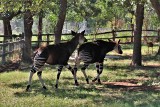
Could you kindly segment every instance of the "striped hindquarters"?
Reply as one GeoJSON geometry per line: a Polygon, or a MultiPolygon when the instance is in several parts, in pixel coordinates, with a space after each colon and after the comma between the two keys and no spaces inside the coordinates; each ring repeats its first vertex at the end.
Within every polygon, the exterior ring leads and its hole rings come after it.
{"type": "Polygon", "coordinates": [[[37,53],[34,58],[34,60],[33,65],[35,69],[39,71],[40,69],[41,71],[42,65],[43,67],[48,57],[45,57],[47,56],[43,54],[45,53],[37,53]]]}
{"type": "Polygon", "coordinates": [[[82,49],[79,53],[79,56],[78,54],[80,61],[81,59],[84,63],[88,63],[92,62],[93,59],[91,53],[87,51],[83,50],[82,49]]]}

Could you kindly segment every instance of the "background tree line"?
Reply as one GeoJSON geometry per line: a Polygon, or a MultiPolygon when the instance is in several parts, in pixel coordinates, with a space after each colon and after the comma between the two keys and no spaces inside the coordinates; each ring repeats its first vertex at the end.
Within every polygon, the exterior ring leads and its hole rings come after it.
{"type": "MultiPolygon", "coordinates": [[[[38,39],[40,40],[42,39],[41,35],[44,27],[44,20],[48,20],[45,22],[51,22],[49,28],[50,30],[54,32],[55,39],[55,43],[59,43],[61,41],[61,37],[63,26],[65,21],[79,22],[86,21],[88,27],[92,28],[92,32],[97,33],[99,28],[107,27],[111,29],[125,29],[130,28],[134,26],[135,29],[134,34],[134,38],[135,42],[134,43],[133,54],[132,65],[136,65],[141,66],[141,42],[142,28],[145,29],[152,28],[157,30],[160,25],[160,0],[149,0],[151,1],[145,0],[67,0],[19,0],[15,1],[11,0],[1,0],[0,5],[0,18],[3,22],[4,32],[5,37],[4,42],[12,36],[12,30],[10,22],[14,19],[15,20],[20,18],[23,19],[25,44],[23,61],[31,62],[31,40],[32,36],[33,26],[34,18],[37,20],[38,28],[37,27],[38,39]]],[[[157,54],[160,54],[160,48],[159,50],[157,54]]]]}

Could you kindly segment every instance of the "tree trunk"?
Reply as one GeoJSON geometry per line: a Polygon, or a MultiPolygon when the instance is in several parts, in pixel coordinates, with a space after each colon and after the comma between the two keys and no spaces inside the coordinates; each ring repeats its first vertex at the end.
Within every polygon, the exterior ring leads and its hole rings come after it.
{"type": "Polygon", "coordinates": [[[31,10],[26,10],[26,12],[24,14],[24,39],[25,43],[23,52],[23,56],[22,57],[24,62],[29,63],[31,63],[32,62],[31,57],[31,47],[32,49],[31,45],[32,31],[33,20],[32,15],[30,11],[31,10]]]}
{"type": "Polygon", "coordinates": [[[60,10],[58,18],[58,21],[55,28],[55,44],[60,43],[61,39],[61,36],[64,23],[66,15],[67,7],[67,0],[60,0],[60,10]]]}
{"type": "Polygon", "coordinates": [[[135,66],[141,66],[142,65],[141,56],[141,40],[142,30],[144,15],[144,4],[141,3],[137,3],[136,14],[136,27],[134,33],[134,46],[133,50],[132,65],[135,66]]]}
{"type": "MultiPolygon", "coordinates": [[[[157,14],[159,18],[160,21],[160,1],[156,0],[150,0],[151,3],[157,14]]],[[[159,43],[159,47],[158,51],[156,55],[160,55],[160,38],[159,40],[160,37],[158,37],[159,43]]],[[[160,29],[159,32],[158,36],[160,36],[160,29]]]]}
{"type": "Polygon", "coordinates": [[[5,37],[4,37],[4,41],[8,40],[6,39],[11,39],[12,33],[12,31],[10,23],[10,19],[6,18],[3,18],[4,32],[4,36],[7,36],[5,37]]]}
{"type": "Polygon", "coordinates": [[[38,48],[40,46],[41,42],[39,41],[42,41],[42,31],[43,17],[43,13],[42,10],[39,14],[38,28],[38,48]]]}

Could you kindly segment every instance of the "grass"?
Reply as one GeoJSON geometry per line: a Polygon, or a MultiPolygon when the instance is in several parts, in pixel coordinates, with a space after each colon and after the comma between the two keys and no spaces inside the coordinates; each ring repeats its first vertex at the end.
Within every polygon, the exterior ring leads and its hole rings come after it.
{"type": "MultiPolygon", "coordinates": [[[[34,74],[31,88],[31,92],[24,92],[27,84],[29,74],[29,70],[19,70],[7,72],[0,73],[0,107],[64,107],[62,106],[69,107],[128,107],[160,107],[160,91],[155,89],[150,89],[148,88],[144,89],[133,87],[126,87],[111,85],[104,84],[104,83],[115,82],[128,82],[137,84],[142,85],[147,87],[155,85],[160,85],[160,79],[159,75],[160,63],[159,64],[160,57],[155,58],[153,55],[145,53],[147,49],[144,45],[143,50],[143,63],[144,67],[140,67],[134,68],[129,66],[131,61],[131,57],[132,51],[128,48],[124,49],[124,53],[121,57],[117,59],[113,58],[105,60],[104,65],[104,70],[101,76],[101,80],[103,81],[103,84],[92,83],[91,81],[96,75],[95,66],[91,64],[87,70],[87,74],[91,83],[87,84],[81,71],[79,70],[77,73],[80,86],[76,87],[74,85],[74,81],[72,76],[70,72],[65,68],[63,70],[59,82],[59,86],[58,90],[53,87],[55,83],[57,72],[56,70],[57,66],[46,66],[42,76],[48,89],[49,90],[43,90],[37,76],[34,74]]],[[[159,48],[155,47],[154,52],[159,48]]],[[[72,66],[73,66],[73,62],[69,62],[72,66]]],[[[109,55],[113,55],[112,51],[109,55]]],[[[124,48],[128,46],[123,46],[124,48]]]]}

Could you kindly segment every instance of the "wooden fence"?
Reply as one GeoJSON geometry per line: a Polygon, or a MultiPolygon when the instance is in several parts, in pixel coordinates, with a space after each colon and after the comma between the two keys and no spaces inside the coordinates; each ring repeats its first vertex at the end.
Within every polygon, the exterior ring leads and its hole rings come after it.
{"type": "MultiPolygon", "coordinates": [[[[86,34],[87,39],[90,41],[97,39],[110,39],[114,40],[117,39],[121,39],[124,41],[121,43],[132,43],[133,41],[133,32],[135,31],[131,30],[113,30],[111,31],[106,32],[102,32],[95,34],[86,34]]],[[[143,30],[142,33],[142,41],[146,41],[146,40],[154,42],[152,41],[154,41],[159,38],[160,38],[160,30],[143,30]]],[[[54,43],[54,34],[42,34],[42,41],[38,41],[38,34],[33,34],[32,39],[32,44],[33,46],[37,44],[39,43],[37,42],[44,42],[48,44],[54,43]]],[[[71,34],[62,34],[62,38],[61,41],[67,41],[70,37],[71,39],[71,34]]],[[[13,38],[19,37],[23,37],[23,34],[19,34],[21,35],[13,35],[13,38]]],[[[0,35],[0,38],[4,38],[4,35],[0,35]]],[[[2,43],[2,39],[0,39],[0,43],[2,43]]]]}
{"type": "MultiPolygon", "coordinates": [[[[123,30],[115,31],[114,30],[107,32],[103,32],[95,34],[87,34],[85,35],[88,40],[91,41],[97,39],[113,39],[111,40],[121,39],[121,43],[124,44],[128,44],[133,43],[133,32],[135,31],[131,30],[123,30]]],[[[0,35],[0,57],[2,57],[2,62],[3,64],[6,60],[6,56],[11,54],[15,52],[16,51],[21,51],[21,50],[23,47],[23,42],[25,42],[21,39],[14,41],[6,42],[4,43],[1,39],[5,37],[2,35],[0,35]]],[[[160,30],[143,30],[142,33],[142,39],[143,43],[150,42],[160,42],[157,40],[160,40],[160,30]]],[[[38,36],[37,34],[33,34],[32,39],[32,48],[33,50],[35,46],[36,48],[39,42],[41,43],[44,42],[48,44],[54,44],[54,34],[42,34],[42,41],[38,41],[38,36]]],[[[71,34],[62,34],[62,42],[66,41],[71,38],[71,34]]],[[[19,37],[23,38],[23,34],[19,34],[21,35],[14,35],[12,36],[12,40],[18,37],[19,37]]]]}
{"type": "Polygon", "coordinates": [[[21,56],[22,56],[22,52],[24,41],[23,39],[19,39],[13,40],[12,38],[12,40],[5,42],[1,42],[0,44],[0,48],[1,52],[0,50],[0,56],[2,61],[0,62],[3,64],[7,61],[7,57],[9,57],[13,56],[13,54],[17,53],[17,55],[14,55],[15,59],[13,60],[20,60],[21,56]]]}

